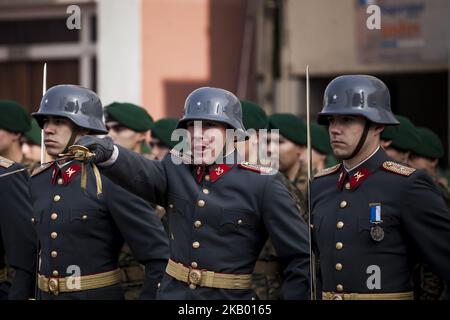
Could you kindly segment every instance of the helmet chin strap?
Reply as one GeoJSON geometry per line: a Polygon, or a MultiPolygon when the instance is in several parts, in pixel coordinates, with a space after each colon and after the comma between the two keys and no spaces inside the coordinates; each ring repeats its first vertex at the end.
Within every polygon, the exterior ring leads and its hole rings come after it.
{"type": "Polygon", "coordinates": [[[76,126],[72,131],[70,138],[67,144],[62,153],[66,153],[68,152],[68,148],[73,145],[77,136],[79,132],[79,130],[76,126]]]}
{"type": "Polygon", "coordinates": [[[346,157],[340,158],[343,160],[348,160],[354,158],[360,151],[366,140],[368,133],[371,124],[370,121],[366,120],[364,129],[362,134],[357,145],[351,155],[346,157]]]}

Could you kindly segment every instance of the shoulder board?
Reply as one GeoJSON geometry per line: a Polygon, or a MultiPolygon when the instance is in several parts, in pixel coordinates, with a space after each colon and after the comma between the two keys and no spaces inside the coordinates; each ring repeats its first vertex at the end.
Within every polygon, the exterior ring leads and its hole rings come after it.
{"type": "Polygon", "coordinates": [[[14,164],[14,161],[8,159],[0,156],[0,166],[6,168],[8,168],[14,164]]]}
{"type": "Polygon", "coordinates": [[[189,164],[193,163],[193,162],[190,156],[186,155],[175,149],[171,149],[170,152],[173,156],[177,157],[183,160],[184,163],[189,164]]]}
{"type": "Polygon", "coordinates": [[[336,172],[340,169],[341,165],[342,164],[338,164],[332,167],[326,168],[317,173],[314,177],[315,178],[316,178],[332,174],[336,172]]]}
{"type": "Polygon", "coordinates": [[[416,171],[416,169],[402,165],[401,164],[390,161],[385,161],[382,166],[385,170],[405,176],[409,176],[416,171]]]}
{"type": "Polygon", "coordinates": [[[50,167],[52,166],[53,162],[49,162],[51,163],[48,163],[42,166],[38,167],[32,171],[31,177],[35,176],[44,171],[50,167]]]}
{"type": "Polygon", "coordinates": [[[271,174],[276,172],[275,171],[273,168],[260,165],[256,164],[252,164],[248,162],[243,162],[239,164],[239,167],[252,171],[259,173],[267,174],[271,174]]]}

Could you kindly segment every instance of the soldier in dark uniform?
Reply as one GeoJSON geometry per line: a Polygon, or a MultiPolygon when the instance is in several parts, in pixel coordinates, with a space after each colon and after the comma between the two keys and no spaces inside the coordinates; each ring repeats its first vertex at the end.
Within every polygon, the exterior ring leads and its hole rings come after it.
{"type": "Polygon", "coordinates": [[[2,199],[0,205],[0,299],[19,299],[23,300],[33,298],[35,293],[36,244],[34,231],[30,222],[32,211],[30,195],[28,185],[29,176],[23,166],[0,156],[0,190],[2,190],[2,199]],[[6,261],[10,270],[9,278],[7,274],[6,261]]]}
{"type": "Polygon", "coordinates": [[[391,112],[389,91],[382,81],[372,76],[356,75],[338,77],[327,86],[324,96],[324,106],[318,117],[318,123],[328,125],[334,155],[344,163],[318,173],[312,184],[311,194],[314,244],[320,259],[324,299],[412,299],[412,270],[417,261],[429,263],[430,267],[446,281],[450,280],[450,214],[436,186],[426,173],[400,164],[389,158],[380,146],[380,135],[385,126],[399,124],[391,112]]]}
{"type": "MultiPolygon", "coordinates": [[[[444,155],[444,149],[441,141],[437,134],[428,128],[420,127],[416,127],[416,132],[420,142],[411,150],[411,154],[409,158],[409,163],[413,168],[425,170],[439,188],[448,208],[450,208],[450,191],[446,179],[439,175],[439,161],[444,155]]],[[[431,271],[429,265],[418,265],[418,276],[417,283],[421,285],[416,291],[418,298],[422,300],[436,300],[442,298],[445,290],[445,282],[431,271]]]]}
{"type": "MultiPolygon", "coordinates": [[[[269,238],[262,249],[255,266],[252,277],[252,286],[259,299],[268,300],[274,300],[279,299],[281,286],[283,281],[282,266],[279,260],[275,249],[270,238],[269,238]]],[[[264,131],[259,130],[267,128],[267,116],[264,110],[257,104],[251,101],[245,100],[241,100],[243,116],[243,124],[249,134],[249,139],[240,143],[246,143],[245,154],[245,159],[254,164],[265,161],[260,157],[264,154],[259,154],[259,150],[267,136],[264,131]]],[[[303,206],[304,200],[300,192],[285,176],[281,176],[282,181],[293,197],[298,207],[298,213],[306,211],[303,206]]]]}
{"type": "Polygon", "coordinates": [[[304,299],[308,298],[309,264],[308,237],[306,226],[300,217],[294,202],[279,178],[271,169],[238,161],[236,152],[221,140],[227,128],[233,129],[237,141],[248,138],[241,120],[242,115],[241,104],[233,94],[223,89],[211,88],[200,88],[191,93],[185,103],[184,115],[177,127],[187,129],[191,136],[192,149],[188,148],[184,153],[174,150],[160,162],[149,160],[112,144],[111,140],[88,136],[81,138],[78,143],[91,149],[96,155],[91,159],[106,168],[102,171],[115,182],[151,201],[168,207],[171,255],[158,295],[160,299],[250,299],[256,297],[251,287],[251,274],[259,254],[268,236],[272,239],[274,246],[283,265],[285,280],[281,290],[283,299],[304,299]],[[194,121],[202,123],[202,128],[195,128],[194,121]],[[223,148],[230,152],[219,152],[223,148]]]}
{"type": "MultiPolygon", "coordinates": [[[[99,173],[95,166],[86,165],[78,160],[53,161],[33,173],[30,184],[34,213],[32,220],[35,226],[40,247],[38,285],[40,299],[123,299],[123,291],[120,285],[120,271],[118,267],[119,254],[125,240],[140,263],[145,265],[145,281],[140,298],[149,299],[154,298],[168,258],[168,242],[161,223],[154,211],[147,202],[121,188],[99,173]]],[[[50,88],[44,95],[38,112],[33,115],[44,130],[44,142],[48,153],[54,157],[66,152],[75,140],[86,134],[103,134],[107,133],[103,118],[103,112],[101,102],[95,93],[82,87],[71,85],[61,85],[50,88]]]]}
{"type": "MultiPolygon", "coordinates": [[[[109,134],[115,143],[127,149],[138,153],[142,153],[143,147],[146,143],[147,136],[153,124],[153,119],[144,108],[131,103],[124,103],[114,102],[104,107],[106,125],[109,134]]],[[[145,274],[143,266],[133,257],[130,247],[125,243],[121,251],[119,259],[119,266],[121,270],[121,281],[125,294],[125,299],[130,300],[134,300],[139,298],[140,291],[145,279],[145,274]]]]}
{"type": "Polygon", "coordinates": [[[16,102],[7,100],[1,100],[0,103],[0,156],[4,157],[13,161],[21,164],[31,170],[37,166],[37,162],[25,157],[22,151],[22,142],[24,134],[31,129],[31,118],[25,108],[16,102]]]}

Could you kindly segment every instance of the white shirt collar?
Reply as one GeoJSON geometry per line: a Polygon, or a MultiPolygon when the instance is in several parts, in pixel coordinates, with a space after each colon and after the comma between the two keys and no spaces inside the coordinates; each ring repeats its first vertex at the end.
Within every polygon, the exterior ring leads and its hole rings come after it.
{"type": "Polygon", "coordinates": [[[358,164],[349,169],[346,168],[344,164],[345,171],[346,169],[347,173],[353,170],[359,166],[361,165],[368,160],[379,150],[380,146],[379,144],[378,146],[374,152],[365,159],[358,164]]]}

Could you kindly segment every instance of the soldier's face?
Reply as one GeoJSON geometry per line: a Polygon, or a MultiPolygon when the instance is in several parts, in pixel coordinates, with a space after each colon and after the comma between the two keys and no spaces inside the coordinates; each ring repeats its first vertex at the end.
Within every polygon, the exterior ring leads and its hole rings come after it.
{"type": "Polygon", "coordinates": [[[17,133],[13,133],[5,130],[4,129],[0,129],[0,155],[6,155],[12,146],[19,141],[21,134],[17,133]]]}
{"type": "Polygon", "coordinates": [[[168,147],[163,144],[160,140],[152,137],[149,144],[151,148],[151,153],[155,158],[157,160],[162,160],[170,150],[168,147]]]}
{"type": "Polygon", "coordinates": [[[385,150],[388,156],[399,162],[407,164],[409,159],[410,152],[406,151],[407,152],[401,151],[391,147],[386,147],[385,150]]]}
{"type": "MultiPolygon", "coordinates": [[[[187,129],[190,135],[191,148],[195,163],[210,164],[214,163],[214,162],[221,153],[224,147],[226,140],[226,125],[220,123],[208,121],[201,121],[201,127],[197,125],[196,128],[193,121],[187,122],[187,129]]],[[[199,124],[200,121],[195,121],[195,123],[199,124]]]]}
{"type": "Polygon", "coordinates": [[[412,167],[418,169],[422,169],[426,171],[429,175],[434,176],[435,174],[436,168],[437,170],[438,160],[436,159],[430,159],[423,157],[415,155],[411,155],[409,159],[408,164],[412,167]]]}
{"type": "MultiPolygon", "coordinates": [[[[44,144],[46,148],[46,152],[52,157],[56,157],[63,152],[69,141],[73,131],[75,127],[73,123],[69,120],[65,118],[57,117],[53,117],[51,116],[45,119],[43,128],[44,132],[44,144]]],[[[81,135],[84,131],[80,132],[75,139],[76,142],[81,135]]]]}
{"type": "Polygon", "coordinates": [[[270,135],[269,151],[272,151],[276,146],[273,144],[278,140],[279,156],[279,170],[282,172],[286,172],[295,166],[300,164],[300,160],[303,153],[305,152],[306,148],[298,145],[285,138],[284,136],[276,132],[272,132],[270,135]]]}
{"type": "Polygon", "coordinates": [[[107,122],[108,135],[112,138],[114,143],[119,145],[129,150],[139,152],[140,145],[145,139],[146,132],[137,132],[119,124],[118,122],[107,122]]]}
{"type": "Polygon", "coordinates": [[[331,116],[329,119],[329,133],[334,156],[339,159],[345,158],[351,155],[355,149],[363,132],[365,125],[365,120],[363,117],[355,116],[331,116]]]}

